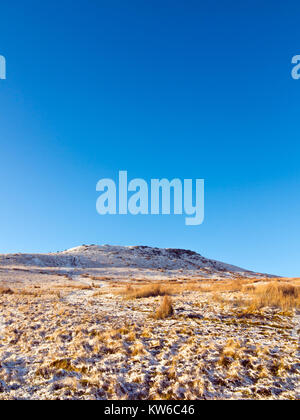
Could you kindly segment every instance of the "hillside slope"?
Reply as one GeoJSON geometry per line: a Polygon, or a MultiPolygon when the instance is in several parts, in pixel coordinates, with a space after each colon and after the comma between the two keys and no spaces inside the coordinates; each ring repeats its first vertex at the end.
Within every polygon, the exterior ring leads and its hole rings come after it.
{"type": "Polygon", "coordinates": [[[118,271],[124,271],[129,268],[137,270],[171,271],[171,273],[180,272],[181,276],[192,274],[207,277],[219,276],[226,277],[239,275],[245,277],[253,277],[266,276],[266,274],[256,273],[249,271],[239,267],[214,260],[208,259],[193,251],[180,249],[166,249],[154,248],[143,246],[131,246],[127,247],[106,245],[102,246],[94,245],[84,245],[61,252],[44,254],[14,254],[0,255],[0,266],[5,267],[20,266],[48,268],[62,268],[78,270],[99,269],[103,272],[113,269],[118,269],[118,271]]]}

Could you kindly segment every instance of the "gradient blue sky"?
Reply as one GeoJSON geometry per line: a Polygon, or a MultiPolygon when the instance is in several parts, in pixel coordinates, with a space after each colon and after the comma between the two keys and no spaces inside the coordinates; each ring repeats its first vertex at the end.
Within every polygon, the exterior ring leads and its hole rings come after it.
{"type": "Polygon", "coordinates": [[[300,53],[299,1],[218,1],[62,0],[58,1],[22,0],[2,0],[0,14],[0,53],[7,58],[7,81],[0,80],[0,253],[56,251],[86,243],[192,248],[208,257],[221,260],[255,270],[283,275],[300,276],[299,240],[300,234],[300,153],[299,124],[300,82],[291,78],[291,57],[300,53]],[[116,178],[119,170],[128,170],[129,178],[206,178],[206,216],[204,224],[198,227],[185,226],[183,216],[99,216],[96,212],[96,182],[103,177],[116,178]]]}

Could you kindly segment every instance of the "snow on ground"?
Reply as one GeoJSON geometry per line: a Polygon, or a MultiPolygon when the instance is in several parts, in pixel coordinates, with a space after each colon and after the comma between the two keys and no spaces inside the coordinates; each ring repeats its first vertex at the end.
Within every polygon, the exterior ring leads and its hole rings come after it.
{"type": "MultiPolygon", "coordinates": [[[[22,266],[16,265],[16,260],[0,269],[0,322],[0,399],[221,399],[300,399],[299,309],[284,310],[268,306],[260,310],[244,311],[251,296],[244,291],[268,282],[268,278],[249,278],[239,279],[233,275],[231,280],[217,275],[218,281],[199,275],[198,271],[180,269],[160,272],[158,268],[122,266],[112,268],[104,261],[105,267],[66,267],[62,265],[37,267],[24,264],[22,257],[22,266]],[[155,319],[155,313],[161,302],[162,296],[135,298],[128,295],[129,285],[138,291],[156,282],[170,288],[174,314],[165,319],[155,319]],[[13,293],[6,292],[10,288],[13,293]]],[[[69,250],[64,255],[74,258],[77,252],[82,260],[82,250],[69,250]]],[[[105,258],[113,251],[119,255],[119,250],[111,247],[105,258]]],[[[291,281],[278,279],[278,283],[291,281]]],[[[111,258],[116,261],[115,253],[111,258]]],[[[292,284],[299,284],[297,279],[292,284]]]]}

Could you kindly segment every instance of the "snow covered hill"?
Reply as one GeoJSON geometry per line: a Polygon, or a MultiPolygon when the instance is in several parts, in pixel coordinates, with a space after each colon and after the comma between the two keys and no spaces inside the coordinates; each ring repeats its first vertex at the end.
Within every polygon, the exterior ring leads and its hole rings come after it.
{"type": "Polygon", "coordinates": [[[13,267],[21,266],[47,268],[45,267],[71,269],[79,271],[83,269],[88,272],[90,270],[101,269],[102,274],[109,273],[114,269],[125,273],[129,269],[139,270],[168,271],[173,274],[180,273],[181,278],[185,275],[194,275],[208,277],[225,277],[236,276],[255,277],[266,276],[266,274],[256,273],[228,264],[206,258],[195,252],[181,249],[167,249],[153,248],[145,246],[131,246],[127,247],[106,245],[102,246],[94,245],[84,245],[61,252],[44,254],[16,254],[0,255],[0,267],[13,267]]]}

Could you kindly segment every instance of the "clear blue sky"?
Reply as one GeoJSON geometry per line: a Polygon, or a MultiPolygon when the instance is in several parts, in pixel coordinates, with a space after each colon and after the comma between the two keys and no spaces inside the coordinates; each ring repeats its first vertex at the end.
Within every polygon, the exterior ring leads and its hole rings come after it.
{"type": "Polygon", "coordinates": [[[7,81],[0,80],[0,253],[57,251],[85,243],[178,247],[196,250],[204,255],[255,270],[283,275],[300,275],[299,241],[300,235],[300,141],[299,126],[300,82],[291,78],[291,57],[300,53],[299,1],[217,1],[63,0],[42,1],[38,0],[2,0],[0,14],[0,53],[7,58],[7,81]],[[99,216],[96,212],[96,182],[103,177],[115,178],[119,170],[128,170],[129,178],[206,178],[206,217],[203,225],[196,227],[184,226],[184,216],[99,216]]]}

